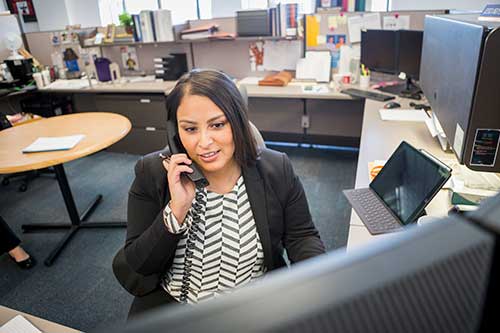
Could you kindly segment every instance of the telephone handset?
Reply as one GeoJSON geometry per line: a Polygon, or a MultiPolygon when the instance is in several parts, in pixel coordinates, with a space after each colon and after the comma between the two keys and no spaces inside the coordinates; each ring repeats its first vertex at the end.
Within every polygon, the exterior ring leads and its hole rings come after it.
{"type": "MultiPolygon", "coordinates": [[[[169,157],[174,154],[182,153],[186,152],[180,141],[177,131],[177,127],[175,123],[169,120],[166,127],[167,133],[167,146],[159,154],[161,158],[165,158],[169,157]]],[[[197,188],[202,188],[208,186],[209,184],[208,180],[204,176],[197,165],[193,162],[189,167],[193,169],[193,173],[182,173],[194,182],[197,188]]]]}

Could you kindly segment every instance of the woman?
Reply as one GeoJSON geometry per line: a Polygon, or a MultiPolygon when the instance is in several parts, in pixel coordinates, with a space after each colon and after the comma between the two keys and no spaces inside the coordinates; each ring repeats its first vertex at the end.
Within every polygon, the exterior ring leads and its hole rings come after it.
{"type": "Polygon", "coordinates": [[[19,239],[10,228],[3,218],[0,215],[0,254],[8,252],[9,256],[17,265],[19,267],[23,269],[28,269],[33,267],[36,263],[35,259],[26,252],[20,245],[21,241],[19,239]]]}
{"type": "Polygon", "coordinates": [[[185,150],[164,160],[155,152],[139,160],[135,168],[136,177],[129,192],[127,237],[124,251],[127,263],[136,272],[146,276],[159,275],[158,289],[145,296],[134,298],[128,317],[169,302],[195,303],[212,298],[257,279],[266,272],[284,266],[283,248],[292,263],[324,253],[324,247],[311,219],[305,194],[301,184],[285,154],[267,149],[258,150],[248,122],[246,107],[236,86],[226,74],[212,70],[194,70],[182,77],[167,98],[168,119],[176,124],[178,139],[185,150]],[[205,188],[197,189],[194,183],[182,173],[192,173],[195,163],[210,184],[205,188]]]}

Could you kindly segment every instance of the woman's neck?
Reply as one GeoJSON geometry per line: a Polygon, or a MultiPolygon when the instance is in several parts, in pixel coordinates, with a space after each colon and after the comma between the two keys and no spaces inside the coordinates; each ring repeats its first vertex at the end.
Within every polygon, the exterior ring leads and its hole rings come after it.
{"type": "Polygon", "coordinates": [[[241,169],[239,165],[235,161],[235,163],[222,170],[217,171],[212,173],[204,173],[205,177],[206,177],[210,184],[207,188],[207,190],[220,194],[224,194],[230,192],[233,188],[239,178],[241,174],[241,169]]]}

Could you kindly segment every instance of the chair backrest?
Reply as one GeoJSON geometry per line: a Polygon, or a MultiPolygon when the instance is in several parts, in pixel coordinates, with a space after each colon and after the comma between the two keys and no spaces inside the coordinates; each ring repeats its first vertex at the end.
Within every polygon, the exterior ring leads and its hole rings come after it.
{"type": "MultiPolygon", "coordinates": [[[[261,150],[266,147],[265,144],[264,140],[261,134],[255,125],[250,121],[249,121],[252,133],[256,142],[257,148],[259,150],[261,150]]],[[[240,93],[246,106],[248,107],[248,96],[247,91],[245,85],[244,85],[239,84],[238,87],[240,93]]]]}
{"type": "Polygon", "coordinates": [[[6,115],[0,112],[0,130],[4,130],[4,129],[12,127],[11,123],[10,122],[7,118],[6,115]]]}

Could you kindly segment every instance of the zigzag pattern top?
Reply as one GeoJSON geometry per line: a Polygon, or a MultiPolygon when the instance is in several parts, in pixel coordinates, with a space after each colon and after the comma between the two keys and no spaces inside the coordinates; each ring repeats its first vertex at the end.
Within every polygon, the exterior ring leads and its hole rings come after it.
{"type": "Polygon", "coordinates": [[[262,275],[265,271],[263,250],[256,227],[242,175],[230,192],[223,195],[202,189],[197,189],[196,197],[185,221],[180,227],[167,206],[164,216],[167,227],[170,231],[183,233],[178,243],[173,263],[163,280],[163,288],[173,297],[181,303],[195,303],[212,298],[246,284],[262,275]],[[199,219],[193,218],[196,213],[194,207],[197,201],[199,205],[199,219]]]}

